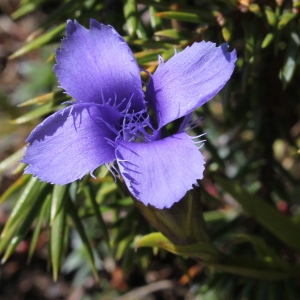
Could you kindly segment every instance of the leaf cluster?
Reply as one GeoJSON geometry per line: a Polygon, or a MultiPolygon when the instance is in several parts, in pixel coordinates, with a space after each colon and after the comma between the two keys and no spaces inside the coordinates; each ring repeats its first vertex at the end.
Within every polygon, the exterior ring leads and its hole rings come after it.
{"type": "MultiPolygon", "coordinates": [[[[36,11],[43,11],[47,17],[28,38],[23,46],[8,58],[13,60],[34,50],[46,47],[56,48],[64,34],[66,19],[76,19],[87,27],[90,17],[114,26],[124,37],[132,49],[139,65],[148,72],[154,72],[158,64],[158,54],[165,60],[194,42],[205,39],[220,44],[225,41],[238,52],[238,59],[235,71],[230,81],[216,98],[196,112],[196,118],[205,116],[204,123],[193,129],[196,136],[206,131],[204,153],[207,158],[205,178],[202,182],[201,192],[207,231],[212,241],[229,260],[221,264],[207,264],[209,269],[223,270],[232,274],[216,272],[207,278],[198,291],[206,299],[297,299],[297,283],[289,279],[299,272],[299,220],[300,191],[296,184],[300,179],[299,149],[300,145],[299,104],[300,89],[299,54],[300,40],[299,15],[300,1],[266,1],[231,0],[197,1],[161,1],[128,0],[122,1],[66,0],[53,3],[46,0],[22,0],[18,9],[11,14],[11,19],[16,20],[36,11]],[[245,273],[234,271],[233,266],[244,265],[246,269],[245,273]],[[266,279],[281,279],[281,283],[265,282],[266,279]],[[261,275],[266,265],[272,272],[261,275]]],[[[80,246],[96,278],[103,265],[96,262],[105,261],[105,257],[111,256],[122,261],[122,268],[129,272],[134,262],[142,268],[146,268],[153,257],[146,247],[134,252],[134,241],[153,230],[135,208],[126,189],[101,167],[95,173],[95,178],[88,176],[81,181],[63,187],[42,183],[28,175],[20,177],[24,166],[20,165],[15,169],[16,179],[0,196],[0,203],[14,203],[10,216],[1,232],[0,247],[3,262],[7,261],[22,240],[30,238],[28,261],[32,258],[40,236],[46,232],[49,236],[49,258],[55,280],[70,248],[70,242],[75,231],[81,240],[80,246]]],[[[21,104],[20,113],[10,122],[16,126],[34,125],[51,113],[61,108],[61,103],[71,99],[60,90],[55,89],[50,92],[28,100],[21,104]]],[[[150,236],[150,240],[141,240],[138,245],[161,248],[179,255],[191,250],[177,248],[161,237],[162,242],[157,244],[158,237],[150,236]]],[[[0,174],[12,169],[23,156],[24,147],[0,162],[0,174]]],[[[53,64],[54,54],[44,63],[53,64]]],[[[4,110],[12,109],[1,101],[4,110]]],[[[147,73],[142,72],[143,79],[147,81],[147,73]]]]}

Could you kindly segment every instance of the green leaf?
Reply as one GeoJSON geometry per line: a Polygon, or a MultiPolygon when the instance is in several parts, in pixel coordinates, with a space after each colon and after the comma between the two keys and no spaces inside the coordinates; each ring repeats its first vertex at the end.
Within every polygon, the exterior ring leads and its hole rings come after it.
{"type": "Polygon", "coordinates": [[[116,260],[119,260],[123,258],[129,250],[133,239],[131,235],[128,235],[121,240],[120,240],[116,246],[116,252],[115,256],[116,260]]]}
{"type": "Polygon", "coordinates": [[[279,21],[277,27],[278,29],[282,29],[283,28],[292,20],[298,15],[298,13],[294,13],[289,12],[282,14],[279,19],[279,21]]]}
{"type": "Polygon", "coordinates": [[[5,201],[10,197],[16,193],[30,180],[31,176],[26,174],[27,175],[24,175],[19,178],[7,188],[3,194],[1,195],[0,200],[0,204],[1,204],[5,201]]]}
{"type": "Polygon", "coordinates": [[[286,87],[288,83],[292,80],[294,73],[296,69],[299,50],[300,44],[300,37],[298,32],[294,31],[292,31],[290,35],[290,37],[287,50],[286,51],[286,56],[284,64],[282,69],[280,72],[280,77],[284,83],[284,87],[286,87]]]}
{"type": "Polygon", "coordinates": [[[155,16],[162,18],[171,19],[187,22],[194,23],[198,23],[198,24],[210,22],[214,20],[214,16],[215,12],[211,13],[190,13],[186,12],[170,11],[166,11],[164,12],[160,12],[155,14],[155,16]]]}
{"type": "Polygon", "coordinates": [[[66,201],[67,191],[68,185],[61,186],[55,185],[53,190],[51,206],[50,215],[50,224],[51,228],[50,241],[50,247],[51,259],[53,271],[53,277],[56,282],[58,274],[60,268],[64,245],[64,238],[66,222],[66,201]]]}
{"type": "Polygon", "coordinates": [[[104,221],[98,204],[95,199],[96,197],[97,196],[92,193],[92,189],[88,186],[83,187],[83,191],[86,197],[91,204],[93,208],[94,213],[98,223],[103,235],[105,241],[108,247],[109,249],[110,247],[109,240],[109,236],[108,232],[107,227],[104,221]]]}
{"type": "MultiPolygon", "coordinates": [[[[6,171],[13,166],[19,162],[22,158],[24,154],[25,147],[22,147],[22,148],[12,154],[0,163],[0,174],[6,171]]],[[[1,199],[0,202],[1,204],[1,199]]]]}
{"type": "Polygon", "coordinates": [[[278,268],[284,268],[288,270],[288,265],[275,254],[273,249],[270,248],[263,239],[258,236],[251,235],[245,234],[237,234],[229,241],[236,243],[250,243],[259,257],[260,258],[267,262],[271,262],[278,266],[278,268]]]}
{"type": "Polygon", "coordinates": [[[261,45],[261,48],[265,48],[269,46],[273,40],[274,38],[274,34],[272,33],[267,33],[267,34],[264,39],[261,45]]]}
{"type": "Polygon", "coordinates": [[[6,223],[4,228],[1,234],[0,243],[0,252],[3,252],[10,244],[10,248],[6,254],[4,260],[10,255],[17,245],[22,239],[29,229],[32,222],[39,210],[40,205],[45,198],[48,191],[47,187],[48,187],[47,183],[43,183],[39,182],[36,178],[31,178],[13,209],[9,218],[6,223]]]}
{"type": "Polygon", "coordinates": [[[148,33],[146,28],[143,22],[139,19],[138,22],[137,31],[136,29],[136,34],[138,38],[144,40],[148,38],[148,33]]]}
{"type": "Polygon", "coordinates": [[[152,31],[156,31],[162,27],[162,22],[161,18],[159,18],[156,16],[157,10],[154,6],[149,6],[150,21],[152,29],[154,30],[152,31]]]}
{"type": "Polygon", "coordinates": [[[126,25],[129,36],[134,37],[136,34],[136,32],[138,24],[138,20],[137,7],[136,0],[125,0],[124,7],[123,6],[125,21],[126,19],[126,25]]]}
{"type": "Polygon", "coordinates": [[[139,46],[144,48],[153,49],[161,49],[165,48],[169,49],[170,48],[174,49],[174,43],[168,42],[169,43],[164,42],[151,40],[147,39],[141,39],[131,40],[127,38],[125,38],[129,45],[139,46]]]}
{"type": "Polygon", "coordinates": [[[262,15],[262,13],[258,4],[254,3],[251,3],[248,7],[249,11],[250,11],[259,17],[263,16],[262,15]]]}
{"type": "Polygon", "coordinates": [[[145,236],[138,240],[135,246],[136,249],[143,247],[156,247],[164,249],[168,251],[177,255],[181,255],[185,256],[196,257],[202,261],[209,262],[214,262],[219,260],[220,255],[216,248],[209,242],[199,242],[195,244],[187,245],[175,245],[169,240],[161,233],[155,232],[156,233],[151,233],[145,236]]]}
{"type": "Polygon", "coordinates": [[[192,38],[193,36],[194,35],[188,32],[175,29],[167,29],[165,30],[158,31],[153,34],[156,36],[160,36],[175,39],[186,39],[188,40],[192,38]]]}
{"type": "Polygon", "coordinates": [[[223,39],[227,42],[230,40],[231,36],[231,28],[227,27],[228,26],[223,26],[221,31],[222,33],[223,39]]]}
{"type": "Polygon", "coordinates": [[[33,110],[32,110],[18,118],[10,121],[13,124],[20,125],[41,117],[52,112],[57,110],[61,108],[60,106],[53,106],[53,103],[49,102],[51,103],[44,104],[46,105],[39,106],[33,110]]]}
{"type": "Polygon", "coordinates": [[[55,27],[55,28],[39,37],[26,44],[26,45],[22,47],[14,53],[8,57],[10,58],[8,59],[13,59],[17,57],[21,56],[31,51],[42,47],[58,39],[59,36],[61,36],[65,29],[65,24],[61,24],[61,25],[55,27]]]}
{"type": "Polygon", "coordinates": [[[172,49],[167,50],[162,53],[161,56],[165,62],[175,55],[175,54],[177,50],[177,49],[172,48],[172,49]]]}
{"type": "Polygon", "coordinates": [[[264,10],[267,20],[268,24],[273,27],[276,25],[277,21],[277,19],[275,13],[271,7],[269,6],[264,6],[264,10]]]}
{"type": "Polygon", "coordinates": [[[158,209],[150,205],[145,206],[142,202],[132,197],[135,205],[152,226],[175,244],[180,245],[186,245],[195,244],[198,242],[209,242],[209,238],[206,229],[205,223],[203,219],[201,197],[199,188],[195,187],[188,191],[184,197],[170,208],[158,209]]]}
{"type": "Polygon", "coordinates": [[[51,195],[49,194],[45,200],[37,219],[35,226],[33,235],[31,239],[30,246],[28,252],[27,264],[29,264],[34,253],[42,226],[44,220],[46,220],[47,212],[50,208],[51,202],[51,195]]]}
{"type": "Polygon", "coordinates": [[[79,9],[82,4],[82,2],[77,0],[70,0],[60,4],[51,14],[47,14],[47,19],[39,26],[42,28],[46,28],[52,25],[57,21],[55,20],[63,20],[68,18],[68,16],[72,15],[79,9]]]}
{"type": "MultiPolygon", "coordinates": [[[[4,115],[1,119],[2,122],[6,122],[6,118],[12,117],[16,116],[16,111],[15,106],[12,102],[10,98],[3,92],[5,91],[0,91],[0,108],[3,113],[4,111],[6,115],[4,115]]],[[[3,57],[3,53],[1,57],[0,55],[0,73],[2,73],[5,69],[7,65],[7,58],[5,57],[3,57]]]]}
{"type": "Polygon", "coordinates": [[[222,30],[222,35],[225,41],[227,42],[231,39],[233,30],[233,22],[231,20],[227,19],[225,21],[224,27],[223,25],[221,32],[222,30]]]}
{"type": "Polygon", "coordinates": [[[50,213],[50,224],[51,226],[56,217],[59,213],[62,207],[65,205],[66,197],[68,191],[69,185],[54,185],[52,196],[51,208],[50,213]]]}
{"type": "MultiPolygon", "coordinates": [[[[221,222],[223,223],[231,222],[231,221],[235,219],[236,219],[239,214],[240,213],[236,210],[232,209],[233,210],[220,211],[222,210],[215,210],[204,212],[203,215],[204,219],[206,223],[217,222],[223,221],[221,222]]],[[[216,201],[213,197],[213,200],[211,201],[216,201]]],[[[220,204],[219,201],[218,204],[220,204]]]]}
{"type": "Polygon", "coordinates": [[[33,98],[22,103],[18,105],[20,107],[32,105],[42,105],[50,103],[57,103],[66,101],[70,99],[72,99],[67,95],[66,95],[64,91],[58,91],[50,93],[49,93],[33,98]]]}
{"type": "Polygon", "coordinates": [[[250,257],[244,256],[229,255],[224,257],[221,261],[214,263],[207,263],[203,262],[205,265],[214,267],[219,270],[227,272],[233,274],[241,276],[263,280],[280,280],[288,278],[296,275],[300,273],[299,266],[288,265],[288,268],[280,266],[272,262],[259,259],[254,259],[250,257]]]}
{"type": "Polygon", "coordinates": [[[157,49],[159,50],[151,50],[134,53],[135,58],[137,61],[139,65],[141,65],[150,62],[159,60],[158,59],[158,55],[159,55],[164,51],[161,49],[157,49]]]}
{"type": "Polygon", "coordinates": [[[5,159],[0,163],[0,174],[6,171],[10,168],[14,166],[14,165],[19,163],[19,162],[22,158],[24,154],[24,151],[25,147],[24,147],[19,150],[15,152],[5,159]]]}
{"type": "Polygon", "coordinates": [[[293,7],[298,8],[300,8],[300,1],[298,0],[294,0],[293,3],[293,7]]]}
{"type": "Polygon", "coordinates": [[[229,180],[219,177],[215,177],[216,182],[222,187],[222,189],[234,197],[237,202],[242,206],[245,211],[249,214],[262,226],[269,231],[280,240],[287,245],[297,250],[300,250],[300,230],[298,226],[294,224],[291,220],[267,203],[260,198],[256,196],[249,194],[246,190],[242,189],[240,185],[229,180]]]}
{"type": "Polygon", "coordinates": [[[31,228],[33,222],[39,213],[45,198],[41,196],[34,198],[31,204],[30,208],[27,214],[24,213],[19,219],[18,226],[19,227],[15,235],[10,239],[10,243],[8,245],[5,253],[0,263],[4,263],[11,255],[15,250],[18,245],[24,238],[31,228]]]}
{"type": "Polygon", "coordinates": [[[1,234],[1,238],[3,238],[7,235],[11,235],[11,229],[14,225],[19,223],[20,219],[22,219],[24,215],[26,215],[30,209],[31,205],[32,202],[36,200],[36,199],[40,194],[41,191],[46,187],[47,183],[43,182],[40,182],[37,178],[33,177],[32,177],[26,186],[20,197],[16,203],[4,228],[1,234]]]}
{"type": "Polygon", "coordinates": [[[19,7],[15,12],[11,14],[11,18],[14,20],[15,20],[37,9],[40,5],[40,4],[44,2],[44,0],[35,0],[37,1],[32,1],[24,4],[19,7]]]}
{"type": "Polygon", "coordinates": [[[97,280],[99,280],[98,274],[97,271],[95,264],[92,248],[86,233],[79,216],[74,205],[72,201],[68,200],[68,213],[70,216],[73,222],[75,227],[79,234],[83,243],[83,245],[86,251],[87,256],[89,261],[94,275],[97,280]]]}

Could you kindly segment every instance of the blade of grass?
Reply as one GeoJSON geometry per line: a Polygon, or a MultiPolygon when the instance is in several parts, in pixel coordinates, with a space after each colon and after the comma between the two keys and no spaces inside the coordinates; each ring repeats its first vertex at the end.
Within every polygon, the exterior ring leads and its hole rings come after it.
{"type": "Polygon", "coordinates": [[[19,227],[17,232],[16,235],[11,238],[10,242],[7,247],[6,251],[1,261],[2,264],[6,262],[7,260],[15,250],[16,248],[19,244],[25,237],[30,230],[33,222],[39,213],[42,205],[43,205],[45,198],[42,194],[35,198],[31,203],[30,209],[27,214],[24,214],[23,219],[19,218],[19,227]]]}
{"type": "MultiPolygon", "coordinates": [[[[0,163],[0,174],[7,170],[11,167],[17,163],[21,160],[24,154],[24,151],[25,147],[22,147],[22,148],[18,150],[4,160],[0,163]]],[[[1,200],[0,202],[1,204],[1,200]]]]}
{"type": "Polygon", "coordinates": [[[138,20],[137,7],[136,0],[125,0],[124,6],[123,6],[125,21],[126,19],[126,25],[129,36],[134,37],[136,34],[136,32],[138,24],[138,20]]]}
{"type": "Polygon", "coordinates": [[[20,219],[23,216],[28,212],[31,206],[31,204],[39,195],[42,189],[46,187],[47,183],[43,182],[44,183],[40,182],[37,178],[32,177],[28,183],[14,207],[8,220],[7,221],[5,226],[1,234],[1,238],[3,238],[10,232],[10,228],[15,224],[18,224],[20,219]]]}
{"type": "Polygon", "coordinates": [[[96,195],[93,194],[91,189],[89,186],[85,186],[83,189],[85,196],[91,204],[92,205],[95,216],[102,231],[103,236],[106,243],[109,249],[110,249],[109,238],[107,227],[104,221],[98,204],[95,199],[96,195]]]}
{"type": "Polygon", "coordinates": [[[53,190],[51,206],[50,215],[50,224],[51,226],[56,217],[61,209],[65,204],[66,195],[68,191],[69,186],[67,185],[59,186],[61,185],[54,185],[54,189],[53,190]]]}
{"type": "Polygon", "coordinates": [[[280,212],[257,196],[251,195],[238,184],[229,180],[219,177],[215,177],[217,184],[222,187],[222,189],[228,193],[242,206],[244,210],[252,216],[259,224],[269,231],[280,240],[287,245],[293,248],[293,249],[300,250],[300,231],[299,227],[292,222],[289,218],[282,214],[280,212]]]}
{"type": "Polygon", "coordinates": [[[18,125],[23,124],[41,117],[52,112],[61,108],[60,106],[53,106],[53,103],[50,102],[42,106],[40,106],[21,116],[15,119],[10,121],[10,123],[18,125]]]}
{"type": "Polygon", "coordinates": [[[50,236],[50,253],[53,273],[53,277],[54,281],[57,281],[59,271],[60,267],[63,250],[64,242],[63,244],[66,222],[66,214],[67,216],[66,202],[67,198],[66,197],[67,186],[61,186],[55,185],[53,190],[51,206],[50,213],[51,235],[50,236]]]}
{"type": "Polygon", "coordinates": [[[209,23],[214,22],[214,15],[217,13],[213,11],[211,14],[207,13],[190,13],[186,12],[170,11],[166,11],[164,12],[160,12],[155,14],[155,16],[162,18],[178,20],[179,21],[202,24],[207,22],[209,23]]]}
{"type": "Polygon", "coordinates": [[[58,20],[68,19],[67,15],[68,16],[73,15],[77,9],[79,9],[82,4],[81,1],[75,0],[70,0],[72,1],[67,1],[58,6],[57,9],[54,10],[40,26],[42,28],[46,28],[50,26],[55,23],[57,19],[58,20]]]}
{"type": "Polygon", "coordinates": [[[42,47],[43,46],[55,41],[57,39],[61,36],[65,29],[65,24],[60,24],[60,25],[55,27],[55,28],[33,40],[16,51],[16,52],[9,56],[9,59],[13,59],[23,55],[31,51],[42,47]]]}
{"type": "Polygon", "coordinates": [[[50,208],[51,200],[51,195],[49,194],[45,200],[38,217],[37,220],[34,230],[30,245],[28,252],[27,263],[28,264],[30,263],[36,247],[41,230],[43,222],[46,218],[46,214],[48,209],[50,208]]]}
{"type": "Polygon", "coordinates": [[[38,8],[44,1],[45,0],[38,0],[36,1],[32,1],[24,4],[19,7],[15,12],[11,14],[11,18],[14,20],[15,20],[30,13],[38,8]]]}
{"type": "Polygon", "coordinates": [[[83,243],[84,247],[86,251],[87,257],[89,261],[94,275],[97,280],[99,280],[98,274],[97,271],[95,264],[92,248],[82,223],[75,207],[75,206],[71,200],[68,200],[67,205],[68,203],[68,213],[71,218],[73,222],[75,227],[79,234],[83,243]]]}
{"type": "Polygon", "coordinates": [[[49,93],[33,98],[22,103],[18,105],[20,107],[32,105],[41,105],[49,103],[49,102],[54,103],[60,103],[71,99],[70,98],[68,95],[66,95],[64,91],[57,91],[55,92],[49,93]]]}
{"type": "Polygon", "coordinates": [[[12,184],[9,186],[1,196],[0,199],[0,204],[1,204],[7,200],[8,198],[12,196],[16,193],[28,182],[31,177],[31,175],[23,175],[12,184]]]}

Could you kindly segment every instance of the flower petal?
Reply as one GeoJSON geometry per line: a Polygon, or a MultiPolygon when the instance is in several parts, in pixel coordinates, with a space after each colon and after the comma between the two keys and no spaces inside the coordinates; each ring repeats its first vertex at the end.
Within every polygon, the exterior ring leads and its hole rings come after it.
{"type": "Polygon", "coordinates": [[[102,164],[110,162],[115,159],[115,149],[109,144],[107,140],[114,140],[118,134],[105,123],[109,119],[117,124],[120,123],[121,114],[114,108],[107,106],[84,104],[75,104],[50,116],[31,133],[27,140],[30,144],[27,148],[23,162],[29,165],[25,168],[25,173],[33,174],[42,180],[61,185],[69,183],[81,178],[87,173],[92,171],[102,164]]]}
{"type": "Polygon", "coordinates": [[[144,102],[140,74],[140,70],[128,45],[123,39],[112,27],[101,24],[91,18],[89,30],[82,26],[76,21],[68,20],[66,30],[66,38],[62,40],[62,45],[61,49],[57,51],[56,59],[57,63],[54,69],[62,88],[78,102],[95,102],[99,104],[106,102],[110,99],[118,104],[125,100],[122,107],[125,108],[128,102],[132,97],[132,109],[139,111],[144,108],[144,102]]]}
{"type": "Polygon", "coordinates": [[[146,91],[146,99],[150,107],[156,113],[158,120],[159,128],[178,118],[186,115],[205,103],[217,94],[229,79],[233,71],[236,58],[236,51],[227,52],[228,45],[225,43],[218,47],[214,43],[208,42],[193,43],[194,44],[183,51],[175,55],[165,63],[161,62],[158,68],[150,81],[146,91]]]}
{"type": "Polygon", "coordinates": [[[161,140],[148,143],[137,143],[121,142],[116,149],[116,156],[120,171],[129,190],[135,197],[146,205],[150,204],[160,209],[170,207],[176,202],[180,200],[198,179],[202,179],[204,168],[204,159],[202,155],[194,144],[191,138],[185,133],[179,133],[161,140]]]}

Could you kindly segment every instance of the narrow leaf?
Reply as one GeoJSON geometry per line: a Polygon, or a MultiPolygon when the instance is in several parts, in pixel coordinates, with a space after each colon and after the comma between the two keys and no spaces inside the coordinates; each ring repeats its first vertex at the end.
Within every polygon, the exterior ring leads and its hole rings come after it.
{"type": "Polygon", "coordinates": [[[57,106],[53,106],[53,103],[47,103],[46,105],[40,106],[33,110],[21,116],[16,119],[9,121],[13,124],[17,124],[17,125],[26,123],[35,119],[39,118],[56,110],[62,107],[57,106]]]}
{"type": "Polygon", "coordinates": [[[97,271],[95,264],[92,248],[89,241],[86,233],[82,223],[74,205],[72,201],[68,200],[68,213],[70,216],[73,222],[75,227],[79,234],[83,243],[83,245],[86,251],[87,256],[89,261],[94,275],[97,280],[99,280],[98,274],[97,271]]]}
{"type": "Polygon", "coordinates": [[[172,41],[168,42],[169,43],[164,42],[151,40],[147,39],[134,39],[136,40],[125,39],[128,43],[130,45],[140,46],[144,48],[153,49],[151,50],[158,49],[164,49],[162,48],[170,49],[174,49],[174,45],[176,45],[177,44],[172,41]]]}
{"type": "Polygon", "coordinates": [[[167,11],[165,12],[160,12],[155,14],[155,16],[162,18],[178,20],[179,21],[181,21],[193,23],[204,23],[213,21],[214,17],[213,18],[213,14],[205,13],[199,14],[201,13],[192,13],[173,11],[167,11]]]}
{"type": "Polygon", "coordinates": [[[193,35],[190,33],[185,31],[181,31],[176,29],[168,29],[164,30],[158,31],[153,34],[156,36],[160,36],[175,39],[187,39],[187,40],[191,39],[193,35]]]}
{"type": "Polygon", "coordinates": [[[50,223],[51,225],[50,248],[51,259],[53,272],[53,277],[56,282],[58,275],[60,267],[63,250],[64,242],[63,244],[66,222],[66,190],[67,186],[61,186],[55,185],[54,188],[52,198],[50,217],[51,219],[50,223]]]}
{"type": "Polygon", "coordinates": [[[282,14],[279,19],[278,26],[277,24],[278,29],[282,29],[283,28],[292,20],[298,15],[298,13],[294,13],[289,12],[282,14]]]}
{"type": "Polygon", "coordinates": [[[162,22],[161,18],[158,18],[155,14],[157,13],[157,9],[153,6],[149,6],[150,21],[152,29],[154,30],[152,31],[156,31],[162,27],[162,22]]]}
{"type": "Polygon", "coordinates": [[[5,226],[1,234],[1,238],[5,237],[5,236],[10,230],[11,226],[12,226],[19,223],[20,218],[26,214],[29,210],[31,206],[31,203],[38,197],[41,190],[45,187],[46,187],[47,183],[41,182],[36,178],[32,177],[30,181],[28,183],[21,195],[14,207],[8,220],[7,221],[5,226]]]}
{"type": "Polygon", "coordinates": [[[5,201],[10,197],[16,193],[30,180],[31,176],[32,175],[24,175],[19,178],[5,190],[5,192],[1,195],[0,200],[0,204],[1,204],[5,201]]]}
{"type": "Polygon", "coordinates": [[[22,103],[18,105],[20,107],[32,105],[41,105],[46,104],[50,102],[53,103],[57,103],[66,101],[70,99],[71,98],[67,95],[66,95],[64,91],[58,91],[50,93],[49,93],[33,98],[22,103]]]}
{"type": "Polygon", "coordinates": [[[31,12],[37,9],[44,0],[39,0],[35,1],[32,1],[27,3],[20,6],[20,8],[13,13],[12,12],[11,17],[14,21],[15,20],[30,13],[31,12]]]}
{"type": "Polygon", "coordinates": [[[222,35],[225,41],[228,42],[230,40],[232,33],[232,28],[230,26],[224,25],[226,26],[223,26],[221,31],[222,33],[222,35]]]}
{"type": "Polygon", "coordinates": [[[300,228],[296,225],[288,218],[273,207],[258,197],[250,194],[239,185],[229,180],[219,177],[215,177],[216,182],[222,187],[222,189],[232,195],[238,203],[240,203],[244,210],[252,216],[259,223],[285,244],[297,250],[300,250],[300,228]]]}
{"type": "Polygon", "coordinates": [[[11,55],[10,54],[9,59],[13,59],[17,57],[21,56],[31,51],[39,48],[56,40],[60,36],[61,36],[65,29],[65,24],[61,24],[50,31],[35,39],[30,42],[21,48],[11,55]]]}
{"type": "Polygon", "coordinates": [[[85,186],[83,189],[85,195],[88,200],[91,204],[93,208],[94,213],[98,223],[103,235],[105,241],[108,247],[109,249],[110,247],[109,240],[109,236],[108,232],[107,227],[104,221],[98,204],[95,199],[96,197],[92,192],[90,187],[89,186],[85,186]]]}
{"type": "MultiPolygon", "coordinates": [[[[0,174],[6,171],[20,161],[24,154],[24,151],[25,147],[22,147],[22,148],[12,154],[0,163],[0,174]]],[[[1,200],[0,202],[1,204],[1,200]]]]}
{"type": "Polygon", "coordinates": [[[133,239],[132,240],[132,236],[128,235],[127,236],[123,238],[123,239],[119,241],[116,247],[116,252],[115,256],[116,260],[119,260],[123,258],[129,250],[127,249],[129,249],[133,239]]]}
{"type": "Polygon", "coordinates": [[[265,37],[261,45],[261,48],[265,48],[268,47],[273,40],[274,38],[274,34],[269,32],[265,37]]]}
{"type": "Polygon", "coordinates": [[[135,247],[137,249],[141,247],[158,247],[166,250],[172,253],[185,256],[196,257],[204,261],[208,262],[217,261],[220,257],[220,255],[216,248],[209,242],[199,242],[195,244],[187,245],[176,245],[166,238],[162,233],[157,232],[155,233],[151,233],[145,236],[138,240],[135,247]]]}
{"type": "Polygon", "coordinates": [[[300,37],[298,33],[299,32],[294,31],[292,32],[291,32],[289,41],[288,46],[286,52],[286,56],[285,60],[284,65],[280,73],[280,77],[283,81],[285,87],[292,79],[296,68],[300,44],[300,37]]]}
{"type": "Polygon", "coordinates": [[[266,261],[271,262],[279,266],[277,267],[279,268],[283,268],[288,269],[288,265],[282,260],[274,253],[273,249],[270,248],[263,239],[258,236],[251,235],[245,234],[236,234],[231,240],[231,242],[238,243],[250,243],[259,257],[260,258],[266,261]]]}
{"type": "Polygon", "coordinates": [[[290,266],[289,270],[278,268],[278,265],[271,262],[267,262],[262,260],[250,258],[251,257],[229,255],[221,262],[207,264],[204,262],[206,265],[215,267],[216,269],[224,271],[233,274],[247,277],[252,278],[264,280],[280,280],[288,278],[299,274],[300,270],[298,266],[290,266]]]}
{"type": "Polygon", "coordinates": [[[33,235],[31,239],[30,245],[28,253],[27,264],[29,264],[36,248],[36,247],[41,230],[43,222],[46,218],[47,211],[50,207],[51,201],[51,195],[49,194],[45,200],[37,219],[35,226],[33,235]]]}
{"type": "Polygon", "coordinates": [[[264,9],[268,24],[273,27],[276,25],[277,21],[277,19],[275,13],[271,7],[269,6],[265,6],[264,9]]]}
{"type": "Polygon", "coordinates": [[[259,17],[263,16],[262,15],[262,11],[261,13],[260,6],[256,3],[251,3],[248,7],[249,11],[250,11],[259,17]]]}
{"type": "Polygon", "coordinates": [[[44,202],[45,198],[41,195],[32,201],[29,211],[28,212],[28,213],[23,216],[23,218],[19,218],[19,227],[17,232],[15,236],[12,237],[4,255],[2,259],[1,263],[4,263],[11,255],[15,250],[18,245],[25,237],[31,228],[33,222],[39,213],[41,207],[44,202]]]}
{"type": "Polygon", "coordinates": [[[158,59],[158,55],[159,55],[164,51],[161,49],[157,49],[159,50],[151,50],[140,52],[135,53],[134,55],[139,65],[140,63],[140,65],[153,61],[157,61],[158,59]]]}
{"type": "Polygon", "coordinates": [[[51,226],[56,217],[59,213],[61,209],[65,204],[65,201],[67,190],[69,186],[67,185],[59,186],[61,185],[54,185],[54,189],[53,190],[51,206],[50,215],[50,224],[51,226]]]}
{"type": "Polygon", "coordinates": [[[136,0],[125,0],[124,7],[123,6],[125,21],[126,19],[126,25],[129,36],[134,37],[136,34],[136,32],[138,24],[138,20],[137,7],[136,0]]]}
{"type": "Polygon", "coordinates": [[[50,15],[47,15],[47,19],[40,25],[41,28],[45,28],[51,26],[56,20],[60,20],[67,19],[67,16],[70,16],[74,14],[76,10],[80,7],[81,3],[81,2],[76,0],[73,0],[69,1],[64,1],[66,2],[60,4],[50,15]]]}

